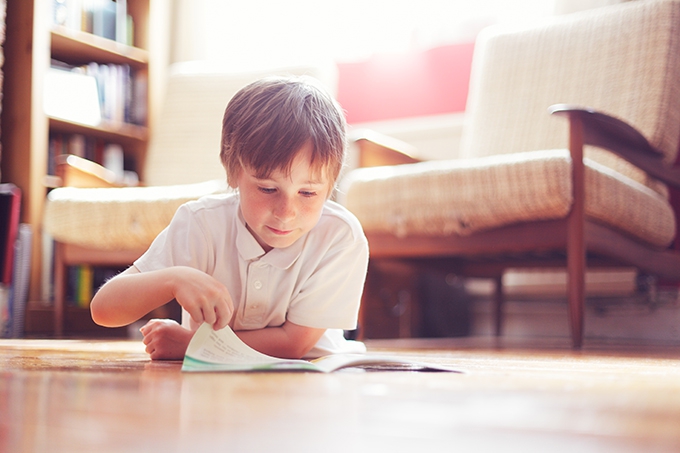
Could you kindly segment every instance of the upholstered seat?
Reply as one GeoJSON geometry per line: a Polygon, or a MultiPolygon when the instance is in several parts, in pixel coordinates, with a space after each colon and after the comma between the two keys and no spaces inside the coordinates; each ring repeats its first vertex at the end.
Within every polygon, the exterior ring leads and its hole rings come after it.
{"type": "MultiPolygon", "coordinates": [[[[483,31],[476,42],[467,108],[459,159],[424,162],[405,157],[405,165],[356,169],[343,181],[344,203],[358,216],[367,234],[374,262],[383,258],[437,262],[463,274],[468,270],[498,278],[504,268],[541,265],[538,258],[548,258],[548,265],[557,265],[566,253],[569,272],[569,295],[574,346],[580,346],[582,335],[585,264],[634,266],[653,274],[680,279],[680,254],[664,251],[676,235],[676,218],[668,199],[668,187],[657,179],[667,176],[667,183],[680,184],[680,175],[669,168],[677,159],[680,129],[680,1],[636,1],[560,17],[522,28],[491,27],[483,31]],[[570,120],[550,114],[549,109],[557,103],[583,107],[552,107],[570,120]],[[482,271],[484,256],[495,256],[482,271]],[[647,160],[646,172],[634,166],[647,160]],[[518,256],[523,253],[529,257],[524,263],[518,256]]],[[[358,143],[363,153],[376,148],[363,138],[358,143]]]]}
{"type": "Polygon", "coordinates": [[[81,188],[67,187],[51,193],[46,209],[46,227],[53,238],[61,242],[104,251],[111,250],[143,249],[149,246],[158,233],[168,225],[178,207],[182,204],[205,195],[227,191],[226,179],[199,183],[165,186],[110,188],[81,188]]]}
{"type": "MultiPolygon", "coordinates": [[[[363,169],[353,172],[346,182],[348,187],[345,204],[358,216],[366,230],[390,233],[402,237],[421,234],[437,236],[451,234],[466,235],[482,230],[530,220],[545,220],[563,218],[569,213],[573,201],[571,182],[571,160],[567,149],[557,149],[468,159],[427,162],[397,166],[363,169]]],[[[586,201],[586,214],[590,217],[625,232],[653,245],[668,246],[675,236],[675,217],[667,197],[597,162],[586,160],[586,183],[589,196],[586,201]]]]}

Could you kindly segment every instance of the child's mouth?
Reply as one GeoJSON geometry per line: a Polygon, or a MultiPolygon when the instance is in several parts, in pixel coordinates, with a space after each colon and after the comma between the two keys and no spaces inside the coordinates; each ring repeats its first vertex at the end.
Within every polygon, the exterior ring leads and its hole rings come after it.
{"type": "Polygon", "coordinates": [[[276,235],[283,236],[290,234],[293,231],[291,230],[281,230],[271,227],[267,227],[272,233],[276,235]]]}

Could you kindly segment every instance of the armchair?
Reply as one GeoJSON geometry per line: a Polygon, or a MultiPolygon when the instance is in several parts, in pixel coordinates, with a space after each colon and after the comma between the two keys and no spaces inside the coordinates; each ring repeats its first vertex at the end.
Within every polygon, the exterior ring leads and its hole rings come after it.
{"type": "MultiPolygon", "coordinates": [[[[567,266],[571,340],[575,349],[582,346],[584,315],[584,275],[586,267],[626,265],[667,279],[680,280],[680,252],[668,250],[676,231],[676,218],[668,199],[668,185],[680,187],[680,170],[671,167],[677,159],[680,127],[680,1],[664,0],[631,2],[564,16],[524,28],[491,27],[482,32],[476,42],[460,159],[420,162],[409,154],[389,159],[397,165],[362,168],[351,171],[343,182],[344,204],[358,216],[368,236],[372,263],[395,261],[440,268],[463,275],[493,278],[496,282],[496,332],[500,335],[503,295],[501,275],[508,267],[567,266]]],[[[376,165],[376,156],[400,152],[363,135],[356,141],[363,161],[376,165]]]]}
{"type": "Polygon", "coordinates": [[[226,177],[219,158],[222,118],[227,103],[240,88],[257,79],[269,75],[305,74],[318,78],[333,93],[336,86],[336,66],[330,62],[239,72],[226,70],[212,63],[176,63],[169,72],[166,92],[142,170],[145,187],[118,187],[104,168],[71,156],[62,156],[61,175],[67,186],[54,189],[49,193],[44,214],[44,229],[54,240],[54,336],[63,335],[66,288],[66,266],[78,264],[109,266],[129,265],[143,253],[160,231],[168,225],[178,207],[185,202],[207,195],[227,190],[226,177]]]}

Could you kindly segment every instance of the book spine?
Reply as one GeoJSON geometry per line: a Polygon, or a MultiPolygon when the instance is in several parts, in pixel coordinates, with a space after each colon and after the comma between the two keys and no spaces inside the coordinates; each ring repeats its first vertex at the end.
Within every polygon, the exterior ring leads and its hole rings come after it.
{"type": "Polygon", "coordinates": [[[90,33],[128,45],[133,46],[134,22],[128,13],[127,0],[51,0],[50,19],[53,24],[90,33]]]}
{"type": "Polygon", "coordinates": [[[77,305],[82,308],[88,308],[92,299],[93,283],[93,274],[92,267],[88,265],[79,265],[78,294],[77,305]]]}
{"type": "Polygon", "coordinates": [[[146,72],[141,71],[137,71],[132,74],[132,99],[131,104],[132,114],[131,123],[139,125],[147,125],[148,110],[147,106],[148,88],[148,77],[146,72]]]}
{"type": "Polygon", "coordinates": [[[56,175],[56,159],[59,136],[58,134],[50,134],[48,145],[47,166],[47,175],[56,175]]]}
{"type": "Polygon", "coordinates": [[[69,304],[73,306],[77,306],[79,282],[79,270],[78,266],[69,266],[67,269],[67,290],[66,297],[69,304]]]}
{"type": "Polygon", "coordinates": [[[0,264],[0,283],[4,284],[8,286],[11,284],[14,259],[14,243],[18,235],[19,221],[21,202],[21,192],[19,188],[13,184],[0,184],[0,208],[2,212],[2,217],[6,219],[0,227],[0,249],[2,261],[0,264]]]}
{"type": "Polygon", "coordinates": [[[43,231],[41,243],[42,247],[42,253],[41,272],[42,278],[41,299],[49,303],[54,301],[54,266],[55,256],[54,258],[55,243],[54,239],[45,231],[43,231]]]}
{"type": "Polygon", "coordinates": [[[85,157],[85,153],[86,143],[85,136],[81,134],[73,134],[69,137],[68,144],[68,153],[80,157],[85,157]]]}
{"type": "Polygon", "coordinates": [[[125,44],[129,44],[128,37],[128,23],[127,4],[127,0],[116,0],[115,22],[116,28],[115,33],[115,37],[116,41],[125,44]]]}
{"type": "Polygon", "coordinates": [[[9,336],[12,338],[20,338],[24,336],[24,323],[28,292],[30,272],[32,241],[33,230],[29,224],[21,224],[19,227],[19,232],[16,244],[14,273],[9,305],[10,313],[10,329],[9,336]]]}
{"type": "Polygon", "coordinates": [[[80,308],[89,308],[92,299],[97,290],[108,280],[124,270],[118,267],[98,266],[84,264],[82,265],[69,266],[67,270],[67,291],[66,295],[68,303],[73,306],[80,308]]]}

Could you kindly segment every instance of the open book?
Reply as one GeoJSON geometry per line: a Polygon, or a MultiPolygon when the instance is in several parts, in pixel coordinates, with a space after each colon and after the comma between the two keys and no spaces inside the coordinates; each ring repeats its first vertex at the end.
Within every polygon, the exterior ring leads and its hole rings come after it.
{"type": "Polygon", "coordinates": [[[454,369],[436,364],[427,363],[389,356],[356,353],[348,354],[334,354],[310,361],[304,360],[281,359],[263,354],[251,348],[241,341],[229,326],[216,332],[210,325],[203,323],[195,333],[189,345],[183,362],[182,371],[194,372],[241,371],[302,371],[323,372],[327,373],[346,368],[358,367],[372,369],[420,371],[442,371],[461,372],[454,369]]]}

